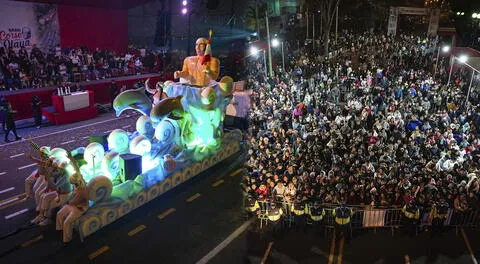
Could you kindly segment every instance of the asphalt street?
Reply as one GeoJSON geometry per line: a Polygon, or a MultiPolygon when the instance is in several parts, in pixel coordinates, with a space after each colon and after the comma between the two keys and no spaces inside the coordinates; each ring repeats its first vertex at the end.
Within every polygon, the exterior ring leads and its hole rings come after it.
{"type": "MultiPolygon", "coordinates": [[[[241,156],[237,155],[181,185],[85,239],[82,244],[75,233],[72,243],[65,245],[61,242],[61,232],[55,231],[53,226],[35,227],[25,225],[35,215],[32,202],[8,201],[23,193],[23,181],[33,167],[18,169],[31,163],[24,157],[30,148],[27,142],[16,142],[0,146],[1,156],[0,172],[5,172],[0,178],[0,191],[15,188],[0,194],[1,203],[7,203],[0,208],[0,263],[193,263],[262,263],[323,263],[476,263],[476,256],[480,256],[480,233],[476,230],[448,230],[440,236],[432,236],[431,231],[421,233],[416,237],[405,234],[402,230],[395,230],[393,237],[390,229],[355,231],[351,240],[329,231],[326,236],[322,229],[306,228],[285,228],[281,232],[271,233],[266,229],[260,229],[258,222],[245,217],[242,207],[242,196],[239,184],[243,173],[241,156]]],[[[70,149],[88,144],[85,136],[102,133],[120,127],[133,131],[137,117],[135,113],[129,112],[135,116],[116,118],[111,114],[103,115],[94,120],[57,127],[46,127],[39,130],[27,128],[19,131],[24,136],[31,136],[38,145],[63,146],[70,149]]]]}

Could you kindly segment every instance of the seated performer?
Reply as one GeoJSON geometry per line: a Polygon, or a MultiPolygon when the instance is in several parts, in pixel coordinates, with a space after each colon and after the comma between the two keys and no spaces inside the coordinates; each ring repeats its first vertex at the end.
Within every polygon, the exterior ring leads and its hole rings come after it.
{"type": "Polygon", "coordinates": [[[41,195],[40,202],[40,211],[37,217],[34,222],[42,226],[50,224],[52,220],[50,220],[53,209],[61,206],[67,202],[70,196],[71,192],[71,183],[69,182],[67,174],[65,168],[67,164],[66,162],[61,162],[56,165],[51,176],[48,181],[48,188],[46,192],[41,195]]]}
{"type": "Polygon", "coordinates": [[[39,168],[33,171],[25,180],[25,192],[26,196],[24,200],[30,199],[34,197],[34,194],[40,184],[41,181],[44,181],[45,175],[47,171],[48,157],[50,150],[48,147],[43,146],[39,150],[40,155],[40,159],[35,158],[31,155],[29,156],[31,160],[35,161],[39,166],[39,168]],[[40,182],[37,184],[38,180],[40,182]]]}
{"type": "Polygon", "coordinates": [[[36,211],[40,211],[40,201],[41,195],[45,193],[47,189],[48,185],[48,181],[51,174],[54,169],[55,169],[54,164],[56,163],[56,159],[53,157],[51,157],[46,160],[44,165],[45,173],[42,178],[42,175],[39,176],[39,178],[35,183],[33,187],[34,196],[36,207],[36,211]]]}
{"type": "Polygon", "coordinates": [[[56,219],[56,230],[63,230],[63,242],[65,243],[69,242],[72,238],[73,224],[84,212],[88,210],[89,206],[89,193],[87,185],[79,171],[78,165],[71,155],[69,157],[76,170],[76,173],[69,177],[70,182],[74,185],[74,189],[73,198],[64,205],[57,214],[56,219]]]}
{"type": "Polygon", "coordinates": [[[218,58],[211,57],[210,60],[202,64],[202,60],[204,59],[206,47],[208,43],[208,40],[204,38],[199,38],[196,42],[195,50],[197,55],[188,57],[184,59],[183,67],[181,71],[174,71],[174,79],[181,78],[186,79],[192,85],[204,87],[209,85],[210,81],[214,81],[218,78],[220,70],[220,64],[218,58]]]}

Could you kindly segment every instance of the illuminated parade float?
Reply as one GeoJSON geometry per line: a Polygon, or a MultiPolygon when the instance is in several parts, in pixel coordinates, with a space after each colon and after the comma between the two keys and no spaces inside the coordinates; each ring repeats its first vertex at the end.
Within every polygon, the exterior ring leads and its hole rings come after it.
{"type": "Polygon", "coordinates": [[[132,133],[119,129],[111,131],[107,139],[108,144],[93,142],[87,146],[78,148],[70,152],[60,148],[39,147],[31,142],[43,158],[37,160],[40,166],[26,181],[26,189],[31,188],[28,183],[32,184],[39,213],[38,217],[31,221],[39,224],[50,218],[55,219],[48,213],[55,207],[61,208],[56,217],[56,228],[64,231],[64,242],[71,240],[73,228],[79,233],[81,240],[169,190],[204,171],[239,151],[242,135],[240,131],[224,133],[223,122],[226,107],[232,98],[233,90],[233,78],[226,76],[217,82],[219,71],[219,61],[211,56],[210,40],[200,38],[196,43],[197,56],[186,57],[182,70],[175,72],[175,77],[182,79],[183,83],[166,82],[156,84],[156,88],[150,88],[147,80],[142,88],[124,91],[115,98],[113,105],[118,117],[127,109],[138,111],[142,114],[136,121],[136,131],[132,133]],[[154,94],[153,104],[145,92],[154,94]],[[56,195],[49,199],[47,194],[56,190],[56,195]],[[61,185],[62,180],[69,186],[65,189],[61,185]]]}

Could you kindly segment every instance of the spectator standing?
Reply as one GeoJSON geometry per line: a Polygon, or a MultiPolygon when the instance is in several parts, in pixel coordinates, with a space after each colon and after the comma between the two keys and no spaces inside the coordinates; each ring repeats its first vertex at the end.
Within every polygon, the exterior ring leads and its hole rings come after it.
{"type": "Polygon", "coordinates": [[[18,112],[14,110],[13,110],[11,106],[10,102],[7,102],[7,106],[5,115],[6,119],[6,127],[7,129],[5,133],[5,142],[9,142],[8,137],[9,133],[12,132],[14,133],[16,141],[22,139],[22,137],[18,136],[16,131],[16,127],[14,118],[14,114],[18,112]]]}
{"type": "Polygon", "coordinates": [[[32,105],[33,115],[35,123],[36,128],[39,129],[41,125],[42,120],[41,109],[41,102],[38,96],[34,95],[32,99],[32,105]]]}

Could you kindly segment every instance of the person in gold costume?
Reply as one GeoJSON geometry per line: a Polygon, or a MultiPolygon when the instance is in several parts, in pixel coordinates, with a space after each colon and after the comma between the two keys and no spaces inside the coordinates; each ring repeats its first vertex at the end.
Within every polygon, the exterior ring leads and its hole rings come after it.
{"type": "Polygon", "coordinates": [[[208,86],[211,80],[212,81],[218,80],[220,64],[218,59],[213,57],[209,61],[202,65],[202,59],[205,54],[206,47],[208,42],[208,40],[204,38],[199,38],[196,42],[195,50],[196,52],[196,56],[191,56],[187,57],[184,61],[182,70],[174,72],[174,79],[181,78],[186,79],[192,85],[203,87],[208,86]]]}

